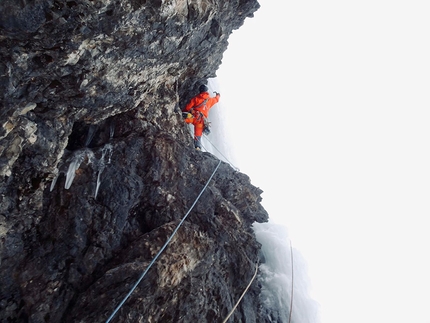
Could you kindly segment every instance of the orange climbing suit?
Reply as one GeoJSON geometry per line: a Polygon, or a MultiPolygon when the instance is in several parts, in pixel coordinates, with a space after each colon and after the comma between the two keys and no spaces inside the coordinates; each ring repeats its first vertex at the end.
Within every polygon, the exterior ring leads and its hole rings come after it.
{"type": "Polygon", "coordinates": [[[205,118],[207,118],[210,110],[219,100],[220,96],[218,93],[215,97],[211,98],[209,92],[202,92],[190,100],[190,101],[186,106],[183,111],[186,112],[190,112],[194,117],[184,119],[186,123],[194,125],[194,135],[196,140],[201,137],[204,129],[205,118]]]}

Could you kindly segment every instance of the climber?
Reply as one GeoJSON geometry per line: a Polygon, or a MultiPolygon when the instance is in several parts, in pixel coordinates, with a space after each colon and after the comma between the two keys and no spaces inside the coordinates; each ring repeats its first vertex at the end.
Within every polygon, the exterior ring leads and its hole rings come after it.
{"type": "Polygon", "coordinates": [[[209,131],[209,124],[207,120],[210,108],[218,102],[220,98],[220,94],[216,92],[213,92],[217,95],[214,97],[210,97],[207,86],[202,84],[199,88],[199,94],[190,100],[183,110],[185,113],[185,122],[189,124],[193,124],[194,128],[194,145],[197,150],[201,150],[201,137],[203,132],[208,133],[209,131]]]}

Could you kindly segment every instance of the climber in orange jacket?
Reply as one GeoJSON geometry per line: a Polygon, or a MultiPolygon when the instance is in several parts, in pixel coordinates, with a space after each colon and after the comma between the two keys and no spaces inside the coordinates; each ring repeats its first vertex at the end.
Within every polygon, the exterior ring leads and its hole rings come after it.
{"type": "Polygon", "coordinates": [[[195,148],[199,150],[201,149],[201,145],[200,141],[206,124],[210,109],[218,102],[220,98],[220,94],[215,92],[216,96],[211,98],[206,85],[201,85],[199,88],[200,93],[198,95],[191,99],[189,103],[184,108],[183,112],[188,112],[185,122],[194,125],[194,140],[195,148]]]}

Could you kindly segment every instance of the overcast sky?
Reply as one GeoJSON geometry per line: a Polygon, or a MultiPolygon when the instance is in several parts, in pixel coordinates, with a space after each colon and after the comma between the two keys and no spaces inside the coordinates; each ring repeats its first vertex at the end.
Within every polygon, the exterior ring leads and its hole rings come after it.
{"type": "Polygon", "coordinates": [[[286,225],[294,247],[300,250],[307,262],[313,288],[312,295],[321,305],[322,323],[401,323],[430,323],[430,141],[430,8],[429,1],[332,1],[309,1],[260,0],[261,9],[231,36],[218,76],[226,120],[225,125],[241,171],[250,175],[253,184],[263,189],[263,204],[274,221],[286,225]]]}

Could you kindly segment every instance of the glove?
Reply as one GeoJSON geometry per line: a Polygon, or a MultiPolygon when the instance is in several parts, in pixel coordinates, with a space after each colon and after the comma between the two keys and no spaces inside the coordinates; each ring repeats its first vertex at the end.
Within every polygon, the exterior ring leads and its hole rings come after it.
{"type": "Polygon", "coordinates": [[[190,113],[188,113],[186,117],[187,118],[191,118],[194,116],[190,113]]]}
{"type": "Polygon", "coordinates": [[[215,91],[213,92],[215,95],[219,95],[220,97],[220,93],[219,93],[215,91]]]}

